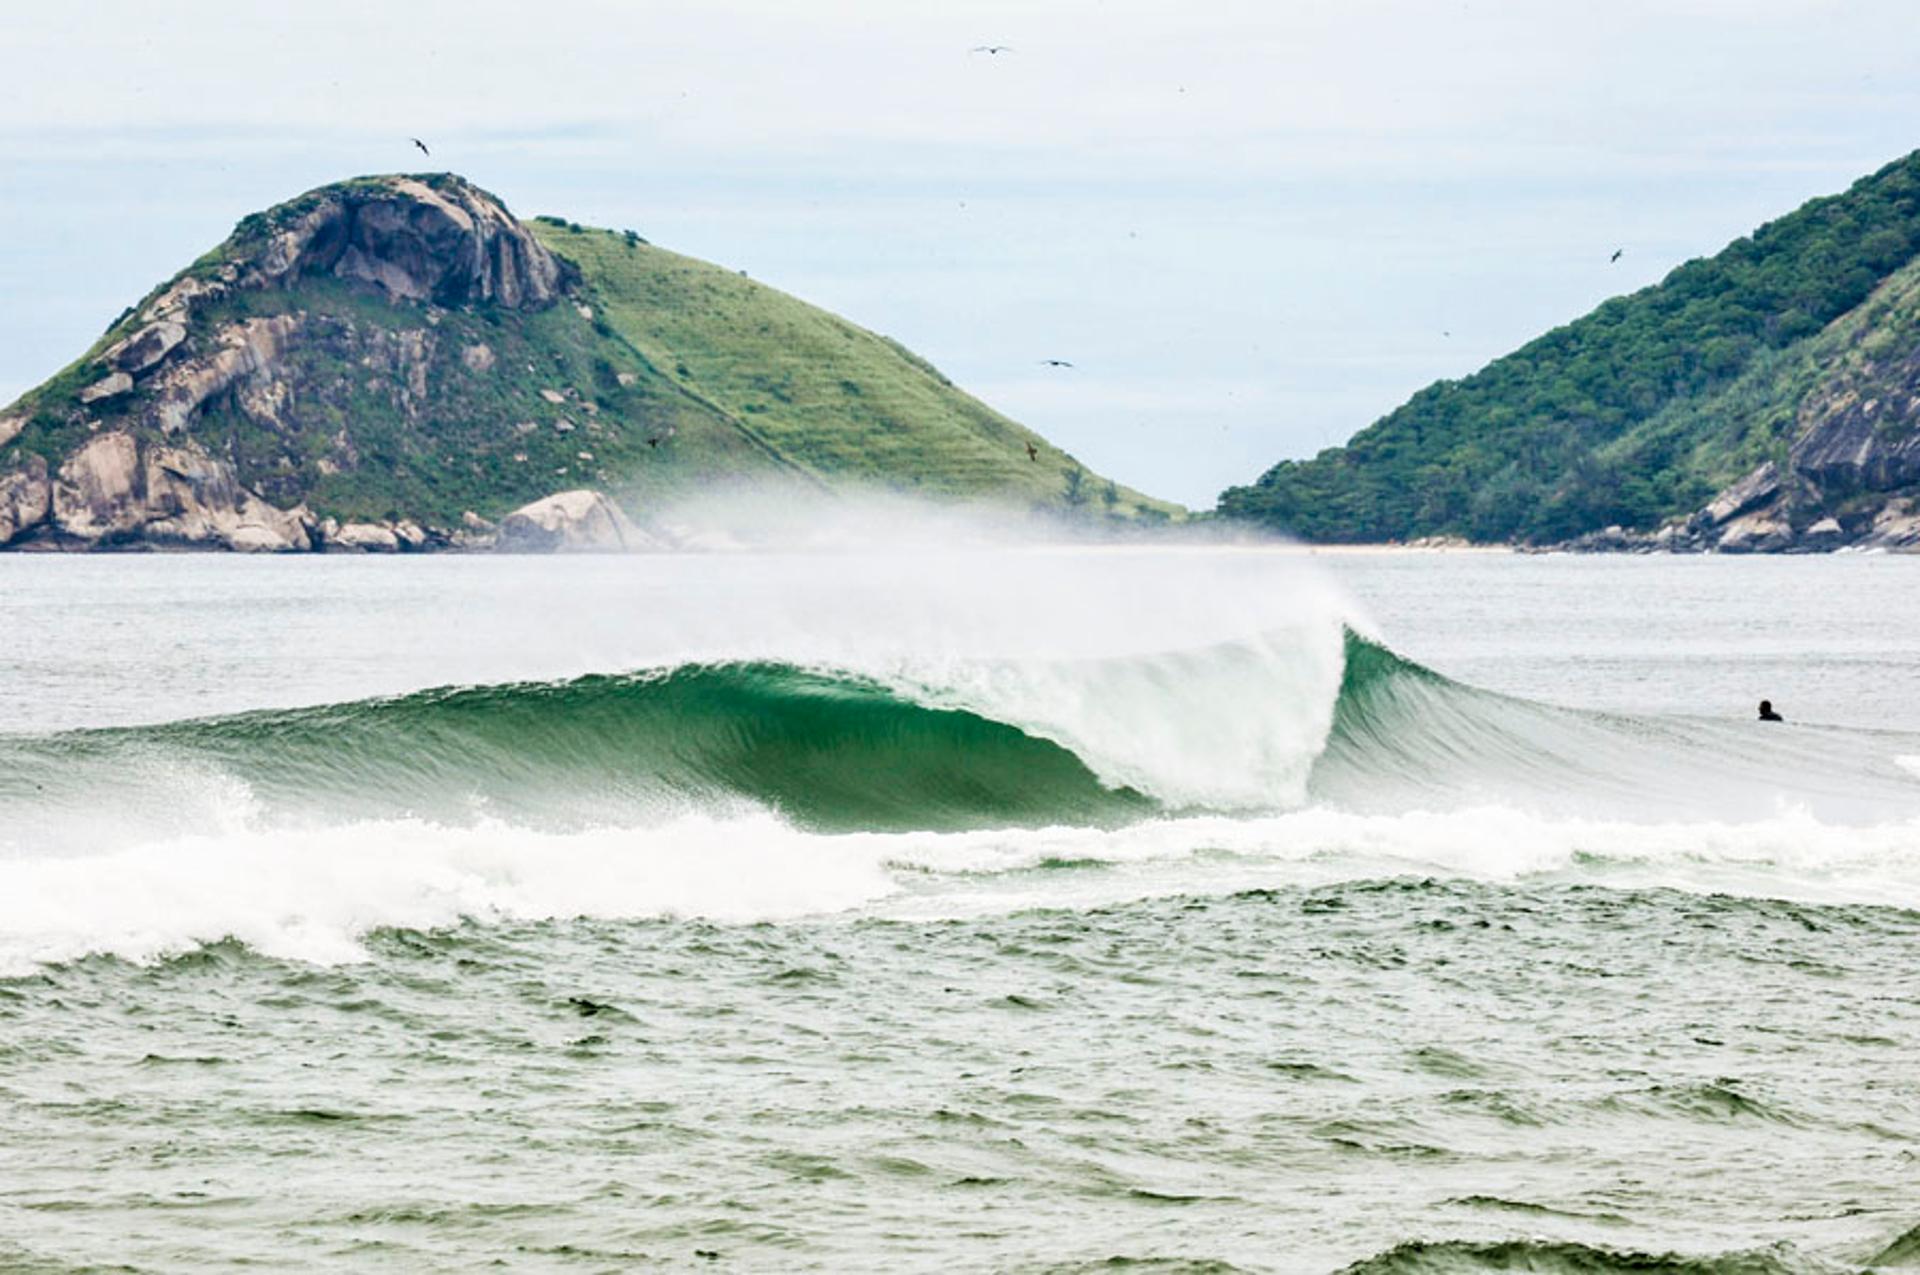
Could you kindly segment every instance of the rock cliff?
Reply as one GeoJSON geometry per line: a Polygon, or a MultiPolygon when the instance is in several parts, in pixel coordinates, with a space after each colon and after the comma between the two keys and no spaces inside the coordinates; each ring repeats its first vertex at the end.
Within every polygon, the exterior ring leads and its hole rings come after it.
{"type": "MultiPolygon", "coordinates": [[[[0,472],[0,546],[45,548],[170,547],[273,551],[363,547],[352,538],[334,539],[301,499],[278,505],[261,493],[286,483],[243,481],[238,472],[247,463],[230,444],[217,456],[200,426],[222,408],[271,431],[297,430],[291,407],[316,389],[292,356],[305,346],[329,351],[377,377],[391,377],[400,400],[425,399],[432,316],[443,306],[534,310],[553,305],[578,275],[543,246],[493,198],[460,180],[397,177],[340,184],[241,222],[232,239],[136,307],[64,380],[81,373],[69,407],[43,389],[0,419],[0,447],[39,422],[55,440],[54,452],[16,451],[9,471],[0,472]],[[314,280],[340,280],[391,304],[419,304],[421,326],[393,330],[303,308],[273,313],[314,280]]],[[[351,431],[342,430],[336,450],[352,455],[351,431]]],[[[321,455],[315,468],[339,471],[341,462],[321,455]]]]}
{"type": "Polygon", "coordinates": [[[1818,335],[1801,358],[1786,362],[1727,397],[1788,408],[1775,430],[1769,456],[1723,488],[1699,510],[1647,534],[1611,527],[1570,542],[1575,549],[1709,551],[1728,553],[1808,553],[1842,549],[1920,551],[1920,265],[1898,272],[1857,312],[1818,335]]]}

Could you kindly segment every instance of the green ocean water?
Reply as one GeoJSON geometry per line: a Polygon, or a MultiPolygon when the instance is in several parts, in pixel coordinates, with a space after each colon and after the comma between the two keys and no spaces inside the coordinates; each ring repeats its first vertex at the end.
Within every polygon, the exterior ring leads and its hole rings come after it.
{"type": "Polygon", "coordinates": [[[1920,567],[1898,559],[1752,562],[1404,557],[1318,559],[1254,549],[981,549],[937,555],[716,555],[682,559],[293,561],[1,559],[0,725],[0,1270],[1045,1270],[1853,1272],[1920,1265],[1920,777],[1920,567]],[[1748,721],[1758,693],[1789,711],[1785,730],[1748,721]]]}

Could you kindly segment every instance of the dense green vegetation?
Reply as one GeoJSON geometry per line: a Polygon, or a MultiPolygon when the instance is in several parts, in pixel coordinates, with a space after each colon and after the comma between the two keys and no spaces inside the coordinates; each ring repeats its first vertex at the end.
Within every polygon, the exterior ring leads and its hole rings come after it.
{"type": "Polygon", "coordinates": [[[1920,251],[1920,151],[1861,180],[1843,194],[1815,200],[1707,258],[1686,262],[1657,285],[1610,301],[1462,380],[1433,384],[1341,446],[1306,461],[1282,461],[1255,482],[1223,493],[1219,510],[1322,541],[1377,541],[1447,533],[1484,541],[1555,541],[1613,524],[1645,528],[1696,508],[1721,486],[1785,447],[1799,406],[1837,338],[1827,329],[1861,305],[1920,251]]]}

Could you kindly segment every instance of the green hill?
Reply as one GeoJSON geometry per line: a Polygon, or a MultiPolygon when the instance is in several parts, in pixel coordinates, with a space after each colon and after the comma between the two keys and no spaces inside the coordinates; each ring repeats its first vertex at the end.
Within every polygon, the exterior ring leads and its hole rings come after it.
{"type": "Polygon", "coordinates": [[[1071,457],[957,389],[931,365],[890,341],[736,273],[655,248],[638,237],[545,218],[522,224],[493,196],[452,175],[365,178],[334,184],[242,220],[230,238],[129,309],[80,359],[0,413],[0,546],[73,548],[160,545],[281,549],[392,541],[414,547],[477,539],[508,511],[564,489],[604,490],[640,521],[660,501],[729,481],[766,479],[835,491],[876,488],[1117,517],[1169,518],[1180,511],[1090,474],[1071,457]]]}
{"type": "MultiPolygon", "coordinates": [[[[1271,525],[1317,541],[1376,541],[1455,534],[1482,541],[1556,542],[1612,526],[1649,529],[1696,511],[1719,491],[1769,460],[1781,468],[1810,425],[1804,414],[1843,370],[1863,341],[1885,354],[1911,337],[1906,309],[1877,302],[1883,292],[1907,295],[1920,238],[1920,151],[1830,197],[1817,199],[1707,258],[1686,262],[1655,286],[1612,300],[1463,379],[1431,385],[1347,442],[1305,461],[1282,461],[1252,484],[1222,494],[1220,513],[1271,525]]],[[[1844,498],[1838,490],[1799,507],[1803,519],[1844,498]]],[[[1908,427],[1909,417],[1888,415],[1879,421],[1880,436],[1908,427]]]]}

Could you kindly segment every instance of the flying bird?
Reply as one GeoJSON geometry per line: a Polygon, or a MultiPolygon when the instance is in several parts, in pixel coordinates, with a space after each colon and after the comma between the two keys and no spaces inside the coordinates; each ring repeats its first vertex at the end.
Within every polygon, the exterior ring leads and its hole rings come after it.
{"type": "Polygon", "coordinates": [[[1030,461],[1038,462],[1038,452],[1036,446],[1029,440],[1025,445],[1028,456],[1030,461]]]}
{"type": "Polygon", "coordinates": [[[969,51],[976,54],[983,53],[993,56],[1014,51],[1011,46],[997,45],[983,45],[974,47],[969,51]]]}
{"type": "Polygon", "coordinates": [[[651,448],[657,448],[661,440],[658,436],[648,438],[647,445],[651,448]]]}
{"type": "Polygon", "coordinates": [[[430,156],[431,152],[427,146],[421,139],[415,137],[410,139],[415,146],[425,155],[430,156]]]}
{"type": "Polygon", "coordinates": [[[1614,263],[1621,259],[1624,249],[1615,249],[1609,259],[1610,263],[1614,263]]]}
{"type": "Polygon", "coordinates": [[[1074,368],[1074,363],[1061,359],[1049,358],[1041,360],[1041,365],[1046,366],[1060,368],[1074,368]]]}

